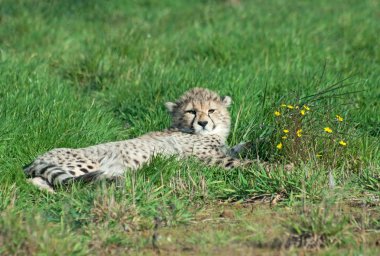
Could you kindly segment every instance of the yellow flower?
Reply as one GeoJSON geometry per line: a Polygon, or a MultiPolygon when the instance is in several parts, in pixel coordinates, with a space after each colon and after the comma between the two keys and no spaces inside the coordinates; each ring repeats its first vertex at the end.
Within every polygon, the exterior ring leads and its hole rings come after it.
{"type": "Polygon", "coordinates": [[[339,116],[341,115],[336,115],[336,117],[337,121],[342,122],[344,120],[343,117],[339,116]]]}
{"type": "Polygon", "coordinates": [[[290,105],[287,105],[287,108],[290,109],[294,109],[294,106],[290,105]]]}
{"type": "Polygon", "coordinates": [[[277,149],[281,150],[283,146],[284,145],[280,142],[276,147],[277,147],[277,149]]]}
{"type": "Polygon", "coordinates": [[[289,133],[289,130],[285,129],[282,131],[285,133],[289,133]]]}
{"type": "Polygon", "coordinates": [[[347,146],[347,143],[345,141],[341,140],[340,139],[339,144],[342,146],[347,146]]]}
{"type": "Polygon", "coordinates": [[[306,105],[303,105],[303,108],[308,111],[311,109],[306,105]]]}
{"type": "Polygon", "coordinates": [[[278,111],[275,111],[274,114],[276,117],[280,116],[282,114],[278,111]]]}
{"type": "Polygon", "coordinates": [[[296,135],[299,137],[303,136],[302,135],[302,129],[298,129],[300,130],[297,130],[296,135]]]}
{"type": "Polygon", "coordinates": [[[302,116],[306,114],[306,110],[302,109],[300,112],[300,113],[302,116]]]}
{"type": "Polygon", "coordinates": [[[283,103],[284,104],[279,105],[282,107],[287,107],[287,105],[283,103]]]}
{"type": "Polygon", "coordinates": [[[287,136],[282,136],[282,139],[287,139],[287,136]]]}
{"type": "Polygon", "coordinates": [[[299,106],[295,106],[296,109],[299,109],[299,106]]]}
{"type": "Polygon", "coordinates": [[[333,131],[330,127],[326,127],[325,126],[324,131],[328,133],[332,133],[333,131]]]}
{"type": "Polygon", "coordinates": [[[322,157],[322,154],[320,153],[315,155],[319,158],[322,157]]]}

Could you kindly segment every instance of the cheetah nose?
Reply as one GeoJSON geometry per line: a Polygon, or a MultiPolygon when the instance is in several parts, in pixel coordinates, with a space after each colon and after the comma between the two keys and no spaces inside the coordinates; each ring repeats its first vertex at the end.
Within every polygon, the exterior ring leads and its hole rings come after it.
{"type": "Polygon", "coordinates": [[[201,127],[202,125],[202,128],[206,128],[205,127],[208,123],[208,121],[198,121],[198,123],[201,127]]]}

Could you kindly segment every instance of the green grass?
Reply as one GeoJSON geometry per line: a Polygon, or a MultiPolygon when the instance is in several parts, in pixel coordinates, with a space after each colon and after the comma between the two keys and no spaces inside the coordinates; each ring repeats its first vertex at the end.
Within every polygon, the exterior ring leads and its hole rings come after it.
{"type": "MultiPolygon", "coordinates": [[[[87,255],[154,254],[160,251],[165,254],[250,254],[283,252],[289,254],[311,251],[326,255],[353,254],[375,254],[379,247],[380,216],[380,107],[380,54],[378,44],[379,21],[378,16],[379,2],[374,0],[356,1],[274,1],[254,0],[232,4],[227,1],[146,0],[142,1],[74,1],[0,0],[0,255],[87,255]],[[40,154],[56,147],[81,147],[109,141],[128,139],[155,130],[161,130],[169,126],[169,117],[164,108],[164,102],[174,99],[190,88],[197,86],[206,87],[232,97],[234,102],[231,108],[233,123],[228,143],[234,145],[242,141],[266,141],[273,137],[273,113],[279,102],[293,102],[296,95],[305,97],[346,78],[352,84],[340,92],[362,91],[319,103],[322,109],[326,103],[345,116],[352,133],[342,163],[331,170],[315,161],[304,162],[290,172],[278,169],[268,173],[258,167],[247,170],[226,171],[204,166],[193,160],[179,162],[174,159],[158,158],[135,174],[128,173],[124,182],[112,184],[77,185],[54,194],[47,194],[27,183],[21,168],[40,154]],[[334,177],[336,186],[329,188],[329,170],[334,177]]],[[[263,144],[259,153],[269,159],[277,153],[273,144],[263,144]]]]}

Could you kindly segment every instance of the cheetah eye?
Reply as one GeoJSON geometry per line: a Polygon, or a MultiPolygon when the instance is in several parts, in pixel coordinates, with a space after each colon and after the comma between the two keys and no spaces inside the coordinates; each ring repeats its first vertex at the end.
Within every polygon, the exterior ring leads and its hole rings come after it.
{"type": "Polygon", "coordinates": [[[194,110],[187,110],[189,111],[185,111],[185,113],[189,113],[193,115],[197,114],[196,113],[196,111],[194,110]]]}
{"type": "Polygon", "coordinates": [[[215,112],[215,109],[212,109],[208,110],[208,113],[211,114],[215,112]]]}

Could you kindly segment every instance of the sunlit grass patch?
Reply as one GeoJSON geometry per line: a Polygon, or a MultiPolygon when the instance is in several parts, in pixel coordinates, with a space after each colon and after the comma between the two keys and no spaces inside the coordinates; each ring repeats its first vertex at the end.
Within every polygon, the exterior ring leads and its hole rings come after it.
{"type": "Polygon", "coordinates": [[[0,213],[0,254],[5,255],[32,255],[41,252],[51,255],[59,254],[74,255],[86,255],[89,251],[84,245],[86,240],[82,237],[79,237],[69,229],[70,227],[58,224],[51,223],[38,213],[34,215],[27,213],[17,213],[10,208],[0,213]]]}
{"type": "Polygon", "coordinates": [[[326,205],[319,207],[311,207],[311,209],[306,209],[297,216],[286,221],[286,223],[289,227],[290,235],[285,244],[286,247],[295,247],[311,249],[318,249],[330,246],[332,245],[339,246],[345,243],[353,242],[353,228],[350,224],[349,216],[346,216],[342,210],[338,209],[331,205],[326,205]]]}

